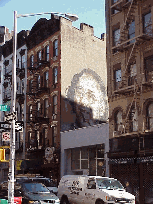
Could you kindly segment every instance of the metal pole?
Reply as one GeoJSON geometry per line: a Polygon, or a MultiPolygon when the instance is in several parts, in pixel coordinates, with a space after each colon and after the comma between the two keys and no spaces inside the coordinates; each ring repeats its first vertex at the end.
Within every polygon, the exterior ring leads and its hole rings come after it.
{"type": "Polygon", "coordinates": [[[9,172],[8,193],[8,203],[10,204],[14,204],[14,181],[15,163],[15,118],[14,116],[15,112],[16,94],[16,55],[17,37],[17,13],[18,12],[14,11],[14,25],[13,42],[13,61],[12,78],[12,99],[11,103],[12,109],[12,115],[11,132],[10,149],[10,155],[9,172]]]}

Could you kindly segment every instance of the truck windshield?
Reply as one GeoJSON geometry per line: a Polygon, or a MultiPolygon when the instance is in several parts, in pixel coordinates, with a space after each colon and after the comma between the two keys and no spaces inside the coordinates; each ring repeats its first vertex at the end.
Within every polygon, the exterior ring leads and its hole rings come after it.
{"type": "Polygon", "coordinates": [[[111,190],[114,189],[122,189],[123,191],[124,188],[120,182],[114,179],[102,178],[96,178],[96,181],[99,188],[111,190]]]}

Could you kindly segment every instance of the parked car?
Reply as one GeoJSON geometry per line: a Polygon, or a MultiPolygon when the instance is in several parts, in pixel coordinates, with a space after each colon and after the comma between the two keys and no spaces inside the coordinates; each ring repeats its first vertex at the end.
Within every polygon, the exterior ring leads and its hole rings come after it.
{"type": "Polygon", "coordinates": [[[105,204],[126,203],[135,204],[135,196],[125,191],[124,187],[122,185],[117,179],[105,177],[98,176],[74,175],[66,175],[65,177],[64,175],[60,181],[58,189],[58,194],[57,194],[61,201],[61,204],[69,204],[73,203],[82,204],[86,203],[91,204],[105,204]]]}
{"type": "MultiPolygon", "coordinates": [[[[0,199],[8,199],[8,181],[4,181],[0,183],[0,199]]],[[[15,182],[14,185],[14,196],[17,197],[22,197],[21,190],[21,185],[20,184],[15,182]]]]}
{"type": "Polygon", "coordinates": [[[26,183],[22,183],[22,197],[23,195],[22,203],[25,204],[40,204],[51,203],[60,204],[60,201],[58,197],[54,194],[49,191],[46,187],[46,186],[40,183],[30,182],[24,182],[26,183]]]}
{"type": "Polygon", "coordinates": [[[16,181],[21,184],[22,183],[26,181],[27,183],[27,181],[41,183],[45,185],[49,190],[51,192],[57,195],[58,188],[57,187],[57,183],[51,179],[50,178],[42,177],[44,176],[31,177],[28,175],[29,176],[23,175],[25,176],[18,176],[16,177],[16,181]]]}

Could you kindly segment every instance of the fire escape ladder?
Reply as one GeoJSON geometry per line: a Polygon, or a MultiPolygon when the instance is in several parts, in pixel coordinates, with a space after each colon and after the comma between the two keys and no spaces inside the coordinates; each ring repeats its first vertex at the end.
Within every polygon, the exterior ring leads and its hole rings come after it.
{"type": "Polygon", "coordinates": [[[131,103],[127,114],[125,120],[124,125],[125,123],[124,128],[124,134],[125,132],[126,126],[128,121],[128,117],[132,106],[135,99],[135,111],[136,109],[136,99],[137,91],[138,91],[136,82],[135,80],[134,87],[135,85],[134,91],[134,95],[131,103]]]}
{"type": "Polygon", "coordinates": [[[135,41],[133,45],[132,49],[130,53],[130,55],[127,62],[125,69],[125,74],[128,70],[128,69],[130,62],[131,59],[134,55],[133,54],[136,44],[137,40],[135,38],[135,41]]]}
{"type": "Polygon", "coordinates": [[[131,0],[129,8],[127,14],[125,21],[122,25],[120,31],[120,43],[122,43],[125,39],[125,33],[127,36],[128,32],[128,28],[133,19],[133,15],[135,8],[135,3],[134,5],[135,0],[131,0]]]}

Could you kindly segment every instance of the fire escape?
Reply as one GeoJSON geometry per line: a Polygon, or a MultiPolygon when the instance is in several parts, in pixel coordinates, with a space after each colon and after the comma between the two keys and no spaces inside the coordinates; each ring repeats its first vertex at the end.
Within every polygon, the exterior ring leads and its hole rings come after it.
{"type": "MultiPolygon", "coordinates": [[[[40,98],[44,96],[42,95],[46,95],[50,94],[50,90],[49,86],[45,84],[45,81],[42,75],[41,74],[41,70],[46,67],[45,66],[49,67],[50,66],[50,62],[46,60],[36,60],[38,61],[28,68],[29,73],[33,76],[32,80],[29,81],[29,86],[27,94],[32,103],[31,110],[29,106],[29,108],[27,124],[31,127],[32,131],[31,134],[32,134],[31,138],[34,138],[34,142],[35,141],[32,145],[34,149],[39,149],[39,146],[44,147],[44,144],[38,145],[37,131],[38,130],[40,130],[40,127],[45,124],[45,125],[49,125],[49,118],[48,114],[44,114],[43,108],[43,104],[40,103],[40,98]]],[[[44,139],[44,133],[42,132],[41,131],[39,137],[44,139]]],[[[31,150],[33,150],[32,147],[31,150]]]]}
{"type": "MultiPolygon", "coordinates": [[[[129,115],[132,111],[133,116],[136,112],[137,107],[137,100],[142,92],[143,86],[150,86],[153,81],[153,76],[150,81],[141,81],[138,85],[137,74],[134,78],[133,83],[130,83],[130,69],[133,64],[134,61],[136,61],[137,51],[140,45],[141,45],[152,38],[152,33],[147,33],[143,32],[142,34],[129,39],[128,37],[130,25],[134,20],[135,16],[135,12],[138,7],[139,1],[140,0],[119,0],[111,6],[111,14],[113,9],[114,10],[118,12],[123,12],[125,17],[125,21],[124,22],[120,27],[120,35],[119,39],[118,44],[113,47],[112,48],[112,53],[120,52],[124,52],[127,60],[126,61],[126,65],[124,70],[122,70],[122,79],[120,82],[119,87],[118,89],[114,91],[114,95],[118,95],[123,94],[121,95],[133,94],[133,97],[130,105],[127,112],[125,119],[120,127],[120,129],[117,134],[123,134],[128,133],[127,124],[129,124],[129,115]]],[[[144,74],[143,72],[142,75],[144,74]]]]}

